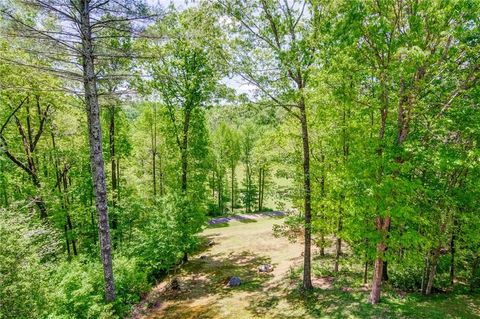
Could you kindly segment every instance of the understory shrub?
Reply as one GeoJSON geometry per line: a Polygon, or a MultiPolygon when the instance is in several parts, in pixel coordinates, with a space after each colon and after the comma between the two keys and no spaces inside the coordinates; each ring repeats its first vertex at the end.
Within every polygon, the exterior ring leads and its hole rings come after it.
{"type": "Polygon", "coordinates": [[[420,289],[422,280],[423,268],[424,264],[415,265],[411,265],[395,264],[395,266],[389,269],[389,282],[395,287],[404,290],[412,291],[416,291],[420,289]]]}
{"type": "Polygon", "coordinates": [[[118,256],[113,259],[113,263],[117,297],[113,304],[105,304],[104,300],[103,271],[100,261],[82,260],[65,261],[60,264],[54,275],[56,280],[54,300],[55,298],[55,312],[51,318],[76,318],[80,319],[101,318],[113,318],[127,313],[131,305],[139,301],[141,293],[148,289],[147,273],[140,268],[137,258],[128,258],[124,256],[118,256]]]}
{"type": "Polygon", "coordinates": [[[58,265],[58,267],[53,276],[55,282],[54,299],[55,307],[51,318],[65,318],[88,319],[93,318],[114,318],[114,312],[112,306],[104,303],[103,286],[103,273],[101,263],[99,262],[87,260],[83,261],[79,260],[74,260],[70,261],[65,261],[58,265]]]}
{"type": "Polygon", "coordinates": [[[42,256],[36,245],[38,238],[44,235],[48,231],[39,227],[32,231],[28,229],[28,219],[21,216],[15,216],[5,210],[0,210],[0,318],[38,318],[45,317],[50,305],[48,297],[49,289],[48,271],[49,265],[41,262],[42,256]]]}

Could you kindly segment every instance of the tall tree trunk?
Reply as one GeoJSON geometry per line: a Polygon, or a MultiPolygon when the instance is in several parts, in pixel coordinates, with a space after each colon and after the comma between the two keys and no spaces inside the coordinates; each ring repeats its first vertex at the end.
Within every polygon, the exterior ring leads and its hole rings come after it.
{"type": "MultiPolygon", "coordinates": [[[[375,261],[374,268],[374,273],[372,283],[372,289],[369,298],[369,302],[373,304],[375,304],[379,302],[381,290],[381,281],[383,269],[383,262],[381,258],[382,257],[377,257],[375,261]]],[[[383,254],[383,252],[385,248],[385,244],[380,242],[377,246],[377,254],[383,254]]]]}
{"type": "Polygon", "coordinates": [[[117,201],[121,200],[120,199],[120,189],[121,183],[120,185],[121,180],[120,173],[120,158],[116,158],[116,183],[117,181],[116,191],[117,201]]]}
{"type": "MultiPolygon", "coordinates": [[[[376,230],[380,233],[381,237],[380,241],[377,245],[377,255],[374,264],[374,269],[371,292],[369,298],[369,302],[376,305],[380,299],[382,278],[383,276],[383,259],[386,248],[386,240],[391,219],[390,216],[385,217],[377,216],[376,219],[376,230]]],[[[389,91],[387,83],[387,75],[383,70],[380,75],[380,85],[381,89],[380,96],[380,102],[381,106],[380,113],[380,127],[378,135],[379,145],[383,142],[385,135],[389,106],[389,91]]],[[[383,168],[379,166],[378,175],[378,180],[381,180],[383,176],[383,168]]],[[[379,146],[376,151],[379,158],[383,153],[383,147],[379,146]]],[[[399,107],[400,109],[403,102],[399,102],[399,107]]],[[[400,146],[401,141],[397,142],[400,146]]]]}
{"type": "Polygon", "coordinates": [[[252,181],[253,179],[253,174],[252,169],[253,168],[249,167],[249,206],[249,211],[251,214],[254,210],[255,203],[254,198],[254,186],[252,181]]]}
{"type": "Polygon", "coordinates": [[[421,288],[421,293],[424,294],[426,293],[426,289],[430,265],[429,267],[430,260],[429,255],[430,253],[428,252],[425,257],[425,261],[424,268],[422,275],[421,288]]]}
{"type": "MultiPolygon", "coordinates": [[[[340,203],[338,221],[337,227],[336,242],[336,247],[335,262],[334,271],[338,273],[339,267],[339,262],[341,254],[342,241],[340,235],[341,230],[342,232],[343,224],[343,209],[342,205],[345,201],[345,194],[343,189],[341,194],[342,199],[340,203]]],[[[347,163],[349,152],[349,145],[347,135],[347,114],[346,106],[344,103],[343,112],[343,127],[342,131],[343,139],[342,137],[343,143],[342,147],[343,151],[343,164],[345,168],[347,163]]],[[[324,183],[324,180],[321,181],[324,183]]]]}
{"type": "Polygon", "coordinates": [[[251,202],[251,195],[250,190],[251,186],[250,171],[250,167],[247,161],[246,168],[246,188],[245,205],[246,213],[250,213],[251,211],[251,206],[250,208],[251,202]]]}
{"type": "Polygon", "coordinates": [[[71,255],[71,253],[69,239],[67,225],[66,223],[64,226],[64,233],[66,244],[66,246],[68,258],[70,261],[71,255]]]}
{"type": "Polygon", "coordinates": [[[366,260],[364,264],[364,269],[363,280],[363,284],[367,284],[368,278],[368,260],[366,260]]]}
{"type": "Polygon", "coordinates": [[[364,254],[365,258],[364,268],[363,281],[364,284],[367,284],[368,280],[368,268],[369,264],[368,255],[368,238],[365,238],[364,242],[365,246],[365,250],[364,254]]]}
{"type": "Polygon", "coordinates": [[[151,145],[152,163],[152,167],[153,189],[153,194],[154,198],[156,198],[157,192],[157,188],[156,167],[157,149],[156,122],[156,104],[154,104],[153,107],[153,122],[151,136],[151,145]]]}
{"type": "Polygon", "coordinates": [[[437,265],[438,265],[438,261],[440,254],[441,247],[439,246],[434,250],[430,264],[425,291],[425,295],[430,295],[433,286],[433,282],[435,277],[437,265]]]}
{"type": "Polygon", "coordinates": [[[383,263],[383,264],[382,281],[385,282],[389,280],[388,271],[388,261],[384,260],[383,263]]]}
{"type": "Polygon", "coordinates": [[[262,176],[261,181],[261,194],[260,207],[260,211],[262,211],[264,207],[264,202],[265,184],[265,177],[266,169],[264,166],[261,171],[262,176]]]}
{"type": "Polygon", "coordinates": [[[381,232],[382,237],[380,241],[377,245],[377,255],[374,266],[374,271],[372,283],[372,289],[369,298],[369,303],[375,304],[379,302],[380,298],[382,277],[383,271],[383,259],[386,247],[386,239],[387,231],[389,227],[390,223],[390,217],[387,216],[383,218],[378,216],[376,221],[377,231],[381,232]]]}
{"type": "Polygon", "coordinates": [[[338,272],[339,270],[339,262],[341,254],[341,250],[342,242],[341,238],[337,236],[336,241],[336,248],[335,259],[334,268],[334,272],[338,272]]]}
{"type": "Polygon", "coordinates": [[[212,171],[212,198],[214,201],[215,197],[216,181],[216,177],[215,170],[214,168],[212,171]]]}
{"type": "MultiPolygon", "coordinates": [[[[71,239],[73,252],[74,256],[77,256],[78,254],[77,249],[76,242],[75,238],[73,238],[71,239]]],[[[71,219],[70,214],[67,214],[67,223],[70,233],[73,231],[73,225],[71,219]]]]}
{"type": "Polygon", "coordinates": [[[450,270],[450,284],[452,285],[454,284],[455,274],[455,245],[456,235],[455,237],[457,222],[456,224],[456,220],[454,217],[454,228],[452,232],[450,244],[450,270]]]}
{"type": "Polygon", "coordinates": [[[232,162],[231,171],[231,212],[233,215],[234,209],[234,202],[235,198],[234,194],[235,192],[234,187],[235,171],[235,167],[233,163],[232,162]]]}
{"type": "Polygon", "coordinates": [[[259,170],[259,176],[258,193],[258,211],[261,211],[262,209],[262,199],[261,201],[262,193],[262,167],[260,167],[259,170]]]}
{"type": "Polygon", "coordinates": [[[163,197],[165,192],[164,187],[164,175],[162,159],[162,154],[160,153],[158,153],[159,175],[159,180],[160,196],[163,197]]]}
{"type": "Polygon", "coordinates": [[[104,166],[100,118],[100,113],[96,83],[96,74],[94,68],[93,47],[90,18],[91,4],[90,0],[83,0],[79,2],[81,15],[80,22],[80,30],[82,37],[82,48],[83,76],[86,106],[88,115],[89,138],[90,144],[90,156],[93,181],[98,222],[101,256],[104,271],[105,291],[105,298],[107,302],[112,302],[115,298],[115,287],[112,263],[110,229],[108,216],[107,195],[104,166]]]}
{"type": "Polygon", "coordinates": [[[334,272],[338,272],[339,270],[339,262],[341,254],[342,241],[340,235],[339,237],[339,233],[342,229],[342,216],[340,212],[337,229],[336,244],[335,262],[334,265],[334,272]]]}
{"type": "Polygon", "coordinates": [[[182,171],[181,182],[181,188],[182,192],[186,194],[187,190],[187,184],[188,162],[188,137],[190,121],[191,110],[187,109],[185,112],[185,116],[183,130],[183,138],[181,148],[181,167],[182,171]]]}
{"type": "MultiPolygon", "coordinates": [[[[63,182],[63,186],[66,193],[67,189],[66,180],[62,174],[59,169],[59,162],[58,158],[56,154],[57,153],[54,133],[52,131],[51,133],[52,147],[55,154],[53,161],[55,169],[56,177],[56,187],[58,191],[62,198],[62,209],[65,210],[67,216],[68,216],[66,194],[63,194],[62,196],[62,180],[63,182]]],[[[70,259],[71,256],[70,243],[68,232],[68,220],[66,217],[66,221],[64,225],[64,233],[68,258],[70,259]]]]}
{"type": "Polygon", "coordinates": [[[157,192],[157,187],[156,170],[156,154],[154,150],[152,150],[152,178],[153,178],[152,182],[153,190],[153,194],[154,198],[156,198],[157,192]]]}
{"type": "Polygon", "coordinates": [[[305,290],[309,290],[313,288],[311,278],[311,191],[310,168],[310,151],[308,129],[307,117],[304,98],[302,94],[299,105],[303,148],[303,155],[304,199],[304,260],[303,283],[303,287],[305,290]]]}
{"type": "MultiPolygon", "coordinates": [[[[183,135],[181,147],[181,167],[182,171],[181,182],[181,190],[183,195],[187,196],[187,185],[188,163],[188,138],[190,121],[191,109],[188,107],[185,111],[185,115],[183,129],[183,135]]],[[[183,261],[185,264],[188,260],[188,252],[184,250],[183,255],[183,261]]]]}
{"type": "MultiPolygon", "coordinates": [[[[320,161],[322,165],[322,170],[320,182],[320,194],[322,202],[321,207],[320,217],[324,222],[325,218],[325,204],[324,202],[326,193],[325,192],[325,170],[324,166],[325,162],[325,156],[323,152],[323,150],[320,156],[320,161]]],[[[323,257],[325,256],[325,234],[324,227],[322,226],[320,230],[320,256],[323,257]]]]}
{"type": "MultiPolygon", "coordinates": [[[[433,250],[432,257],[430,263],[430,267],[427,273],[427,278],[425,290],[424,294],[428,296],[431,292],[433,286],[433,282],[436,274],[436,270],[441,251],[442,245],[443,247],[441,240],[440,240],[437,247],[433,250]]],[[[446,223],[442,223],[440,226],[440,233],[444,233],[446,228],[446,223]]]]}
{"type": "MultiPolygon", "coordinates": [[[[384,259],[383,263],[382,281],[384,281],[385,282],[389,280],[388,271],[388,262],[389,261],[385,260],[384,259]]],[[[391,221],[387,229],[387,233],[386,235],[387,239],[388,239],[391,227],[391,221]]],[[[388,249],[388,247],[386,247],[385,250],[386,252],[388,249]]]]}
{"type": "Polygon", "coordinates": [[[321,257],[325,257],[325,236],[323,231],[321,231],[320,236],[320,251],[319,253],[321,257]]]}
{"type": "Polygon", "coordinates": [[[455,253],[454,240],[452,235],[451,245],[450,250],[451,248],[450,254],[451,252],[450,265],[450,285],[452,285],[453,287],[455,276],[455,253]]]}
{"type": "MultiPolygon", "coordinates": [[[[67,174],[68,170],[68,166],[66,164],[64,167],[64,171],[62,175],[63,185],[64,207],[64,208],[66,212],[66,224],[68,227],[68,234],[70,235],[73,231],[73,225],[69,211],[71,205],[68,194],[68,190],[69,184],[67,174]]],[[[69,238],[72,244],[72,247],[74,256],[77,256],[77,251],[76,242],[75,238],[69,238]]],[[[70,249],[69,251],[69,256],[70,254],[70,249]]]]}
{"type": "Polygon", "coordinates": [[[224,211],[223,206],[223,195],[222,188],[223,186],[222,181],[222,177],[219,173],[218,180],[218,207],[219,209],[221,214],[223,214],[224,211]]]}

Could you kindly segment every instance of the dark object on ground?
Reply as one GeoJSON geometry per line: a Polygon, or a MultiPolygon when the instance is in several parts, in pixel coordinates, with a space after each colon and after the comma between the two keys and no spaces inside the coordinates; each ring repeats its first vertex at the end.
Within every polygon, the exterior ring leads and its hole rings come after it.
{"type": "Polygon", "coordinates": [[[202,260],[205,260],[209,257],[205,255],[201,255],[203,256],[200,256],[201,261],[202,260]]]}
{"type": "Polygon", "coordinates": [[[208,246],[210,247],[216,244],[215,243],[213,240],[209,240],[208,242],[208,246]]]}
{"type": "Polygon", "coordinates": [[[273,271],[274,269],[273,265],[269,264],[264,264],[258,267],[258,271],[264,273],[269,273],[273,271]]]}
{"type": "Polygon", "coordinates": [[[172,290],[177,291],[181,290],[180,285],[179,279],[176,277],[174,277],[170,283],[169,285],[169,289],[172,290]]]}
{"type": "Polygon", "coordinates": [[[235,276],[234,276],[229,279],[228,284],[229,287],[234,287],[242,285],[240,284],[242,283],[240,278],[235,276]]]}

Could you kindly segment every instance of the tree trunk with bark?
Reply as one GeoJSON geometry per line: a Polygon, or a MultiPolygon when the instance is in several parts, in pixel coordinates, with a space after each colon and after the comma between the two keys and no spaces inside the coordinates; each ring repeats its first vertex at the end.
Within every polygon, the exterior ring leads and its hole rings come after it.
{"type": "Polygon", "coordinates": [[[373,277],[372,284],[372,289],[369,298],[369,302],[373,304],[377,304],[380,300],[381,288],[383,269],[383,259],[386,248],[386,237],[387,233],[390,223],[390,217],[389,216],[385,217],[377,217],[376,223],[377,231],[381,232],[382,237],[380,241],[377,245],[377,256],[375,260],[373,277]]]}
{"type": "Polygon", "coordinates": [[[369,260],[365,261],[364,266],[363,283],[363,284],[367,284],[368,280],[368,261],[369,260]]]}
{"type": "Polygon", "coordinates": [[[430,266],[427,273],[427,278],[425,290],[425,295],[430,295],[432,290],[434,278],[435,278],[436,270],[438,263],[438,259],[439,259],[441,247],[439,246],[433,251],[432,258],[430,264],[430,266]]]}
{"type": "Polygon", "coordinates": [[[304,182],[303,180],[304,192],[304,260],[303,283],[303,287],[305,290],[309,290],[313,288],[311,277],[311,189],[310,166],[310,151],[308,129],[307,116],[304,98],[302,95],[299,104],[303,151],[303,174],[304,182]]]}
{"type": "MultiPolygon", "coordinates": [[[[429,268],[427,268],[426,285],[424,291],[424,295],[429,295],[431,292],[433,285],[434,279],[436,274],[436,270],[440,256],[443,245],[441,240],[439,240],[438,244],[435,248],[431,254],[431,259],[429,262],[429,268]]],[[[444,234],[446,227],[446,223],[442,223],[440,226],[440,234],[444,234]]]]}
{"type": "MultiPolygon", "coordinates": [[[[181,187],[182,195],[185,196],[187,195],[188,165],[188,146],[189,130],[190,122],[191,108],[186,107],[185,111],[185,115],[183,128],[183,132],[182,141],[180,146],[181,156],[181,169],[182,173],[181,178],[181,187]]],[[[184,250],[182,259],[184,263],[188,262],[188,252],[184,250]]]]}
{"type": "Polygon", "coordinates": [[[187,108],[185,111],[185,115],[183,129],[183,134],[181,146],[181,169],[182,173],[181,178],[181,189],[183,193],[187,193],[187,185],[188,163],[188,137],[190,121],[191,109],[187,108]]]}
{"type": "Polygon", "coordinates": [[[152,179],[153,193],[153,197],[156,198],[157,192],[156,160],[157,160],[157,137],[156,108],[156,104],[154,104],[153,107],[153,116],[151,128],[151,148],[150,150],[152,158],[152,179]]]}
{"type": "Polygon", "coordinates": [[[265,169],[262,167],[260,167],[259,172],[259,177],[258,196],[258,211],[262,211],[263,209],[263,200],[264,194],[263,196],[264,185],[264,181],[265,169]]]}
{"type": "MultiPolygon", "coordinates": [[[[320,156],[320,162],[322,166],[320,182],[320,195],[322,199],[321,209],[319,218],[320,217],[324,222],[325,220],[325,205],[323,201],[325,200],[326,194],[325,181],[326,183],[325,164],[325,155],[322,149],[322,152],[320,156]]],[[[323,257],[325,256],[325,243],[326,245],[325,237],[325,230],[321,226],[320,233],[320,256],[323,257]]]]}
{"type": "Polygon", "coordinates": [[[83,78],[86,108],[87,108],[90,149],[90,156],[96,208],[98,217],[99,238],[100,244],[101,258],[104,272],[105,290],[105,298],[107,302],[112,302],[115,298],[115,288],[112,262],[110,230],[108,214],[107,195],[104,166],[100,117],[100,111],[96,83],[96,74],[94,68],[93,45],[90,20],[91,2],[88,0],[79,1],[80,7],[80,30],[82,41],[83,78]]]}
{"type": "Polygon", "coordinates": [[[157,192],[157,187],[156,168],[156,154],[155,150],[152,149],[152,179],[153,193],[153,197],[156,198],[157,192]]]}
{"type": "Polygon", "coordinates": [[[223,204],[223,190],[222,192],[223,185],[222,180],[222,176],[219,175],[218,178],[218,184],[217,182],[218,188],[218,207],[220,211],[220,212],[222,215],[224,211],[223,204]]]}
{"type": "Polygon", "coordinates": [[[456,248],[455,244],[456,236],[456,230],[458,226],[457,224],[458,224],[457,220],[454,216],[453,221],[453,228],[451,237],[450,246],[450,284],[452,285],[454,284],[455,274],[455,256],[456,248]]]}
{"type": "Polygon", "coordinates": [[[383,263],[383,264],[382,281],[385,282],[389,280],[388,271],[388,261],[384,260],[383,263]]]}
{"type": "Polygon", "coordinates": [[[425,262],[423,271],[422,275],[421,288],[421,293],[425,295],[427,283],[429,271],[429,264],[430,260],[429,256],[429,252],[428,252],[425,257],[425,262]]]}
{"type": "MultiPolygon", "coordinates": [[[[71,217],[69,212],[70,204],[70,200],[68,196],[68,191],[69,183],[67,175],[69,169],[67,165],[65,165],[63,171],[64,171],[62,175],[63,183],[64,208],[66,212],[66,228],[68,225],[68,235],[71,235],[73,231],[73,225],[71,217]]],[[[74,256],[77,256],[77,252],[76,239],[74,238],[69,238],[71,237],[67,238],[70,239],[72,246],[74,256]]],[[[67,244],[68,246],[68,241],[67,244]]]]}
{"type": "Polygon", "coordinates": [[[335,259],[334,268],[334,272],[338,272],[339,270],[339,262],[342,251],[341,252],[342,246],[342,241],[340,236],[339,238],[339,233],[342,229],[342,218],[341,214],[340,214],[338,223],[336,241],[335,259]]]}
{"type": "Polygon", "coordinates": [[[235,195],[235,184],[234,186],[235,180],[235,165],[233,162],[231,165],[231,211],[232,215],[234,211],[235,195]]]}
{"type": "Polygon", "coordinates": [[[165,176],[163,163],[162,158],[163,158],[161,153],[159,152],[157,152],[158,158],[159,176],[159,184],[160,196],[163,197],[165,193],[165,188],[164,184],[165,184],[164,180],[165,176]]]}

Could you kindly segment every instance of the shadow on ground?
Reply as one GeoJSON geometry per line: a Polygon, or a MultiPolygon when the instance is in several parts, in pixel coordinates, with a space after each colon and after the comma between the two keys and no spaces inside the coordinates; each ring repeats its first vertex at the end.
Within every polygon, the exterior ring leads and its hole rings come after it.
{"type": "Polygon", "coordinates": [[[267,274],[262,274],[258,273],[257,269],[260,265],[271,262],[269,258],[261,256],[249,251],[243,251],[238,253],[231,253],[225,256],[221,254],[206,256],[206,259],[197,258],[186,264],[182,270],[183,284],[188,290],[186,295],[181,293],[175,298],[180,299],[184,296],[190,298],[197,298],[211,294],[218,294],[227,295],[239,291],[255,291],[261,288],[263,283],[271,277],[267,274]],[[239,277],[243,283],[237,287],[227,287],[228,280],[233,276],[239,277]]]}
{"type": "Polygon", "coordinates": [[[406,297],[399,297],[394,290],[385,291],[380,304],[372,305],[367,302],[368,291],[344,291],[338,288],[324,289],[316,288],[306,294],[298,286],[284,290],[272,291],[260,298],[252,298],[248,310],[253,314],[252,318],[277,318],[281,319],[294,318],[332,318],[336,319],[351,318],[394,318],[439,319],[449,318],[468,319],[480,319],[480,295],[456,294],[452,295],[440,294],[428,297],[424,297],[419,294],[411,294],[406,297]],[[279,310],[280,306],[285,310],[279,310]]]}
{"type": "Polygon", "coordinates": [[[437,294],[427,297],[414,293],[407,293],[391,287],[387,283],[383,286],[381,303],[374,306],[366,303],[370,287],[363,285],[363,265],[350,257],[348,249],[341,257],[339,273],[332,272],[335,257],[330,248],[325,256],[316,255],[313,259],[313,283],[316,288],[305,294],[300,288],[302,275],[301,258],[302,247],[281,238],[274,238],[272,232],[273,220],[259,220],[251,224],[235,223],[230,227],[208,230],[204,233],[199,251],[169,279],[159,284],[147,300],[147,306],[139,310],[139,316],[133,318],[176,318],[180,319],[197,318],[211,319],[216,318],[241,319],[256,318],[273,318],[277,319],[298,318],[429,318],[464,318],[469,319],[480,318],[480,295],[458,290],[448,294],[437,294]],[[240,287],[227,287],[228,278],[235,275],[243,281],[240,287]],[[257,271],[259,266],[268,263],[276,266],[272,273],[264,274],[257,271]],[[179,278],[181,290],[169,289],[168,284],[173,276],[179,278]]]}
{"type": "Polygon", "coordinates": [[[184,265],[176,277],[180,280],[180,290],[172,290],[166,289],[162,295],[162,303],[166,306],[161,308],[149,318],[220,318],[219,311],[214,302],[209,302],[209,298],[215,300],[226,298],[235,294],[248,293],[262,291],[264,284],[271,278],[270,274],[258,273],[258,267],[263,264],[270,263],[270,258],[256,254],[250,251],[242,251],[237,253],[208,255],[197,256],[184,265]],[[231,276],[239,277],[243,283],[237,287],[228,287],[228,282],[231,276]],[[204,300],[197,305],[191,303],[204,300]]]}

